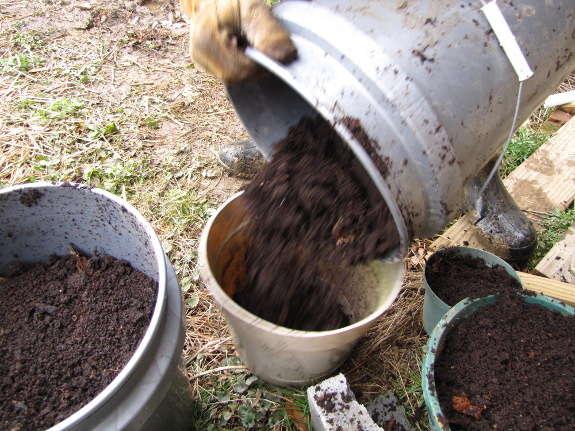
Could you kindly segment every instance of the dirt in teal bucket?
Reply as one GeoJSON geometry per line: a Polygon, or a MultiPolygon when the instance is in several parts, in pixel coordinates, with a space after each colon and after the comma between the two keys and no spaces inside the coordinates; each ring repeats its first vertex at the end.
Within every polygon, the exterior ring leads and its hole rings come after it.
{"type": "Polygon", "coordinates": [[[441,255],[437,254],[430,258],[426,265],[425,274],[427,282],[435,294],[448,305],[453,306],[465,298],[480,298],[503,291],[522,291],[521,283],[502,266],[498,265],[489,266],[483,258],[462,254],[455,248],[446,250],[441,255]]]}
{"type": "Polygon", "coordinates": [[[530,303],[518,294],[500,294],[496,303],[484,306],[448,330],[443,347],[434,364],[435,388],[443,414],[451,430],[536,430],[572,430],[575,419],[575,316],[567,316],[539,305],[530,303]]]}

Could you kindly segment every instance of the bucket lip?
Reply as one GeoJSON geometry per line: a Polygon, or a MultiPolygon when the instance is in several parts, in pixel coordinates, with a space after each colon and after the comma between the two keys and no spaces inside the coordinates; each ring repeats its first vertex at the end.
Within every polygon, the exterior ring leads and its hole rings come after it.
{"type": "Polygon", "coordinates": [[[68,188],[98,194],[113,202],[133,216],[145,230],[154,253],[158,268],[157,292],[156,301],[149,325],[141,341],[127,363],[113,380],[96,396],[74,413],[48,429],[52,431],[70,429],[92,414],[112,397],[125,383],[142,361],[143,357],[159,331],[165,311],[167,298],[167,281],[166,258],[160,241],[152,226],[135,207],[123,199],[105,190],[78,183],[66,182],[33,182],[0,189],[0,195],[29,188],[41,188],[45,189],[58,188],[68,188]]]}
{"type": "MultiPolygon", "coordinates": [[[[472,299],[467,298],[462,300],[454,306],[445,314],[432,331],[426,346],[426,351],[422,367],[422,382],[424,398],[433,430],[451,430],[444,418],[436,393],[434,367],[436,356],[441,350],[441,346],[450,330],[458,321],[466,318],[474,313],[479,309],[487,305],[497,302],[497,295],[490,295],[485,297],[472,299]]],[[[527,293],[517,292],[516,294],[522,297],[526,302],[543,306],[552,310],[560,312],[564,315],[575,315],[575,308],[572,307],[558,300],[539,293],[527,293]]]]}
{"type": "MultiPolygon", "coordinates": [[[[251,325],[256,325],[263,330],[276,334],[284,336],[293,336],[299,338],[318,338],[345,333],[358,328],[363,327],[380,317],[382,313],[394,302],[402,286],[401,282],[396,283],[387,300],[374,311],[362,319],[350,325],[344,327],[326,331],[307,331],[290,328],[275,324],[264,319],[250,312],[238,304],[214,281],[207,283],[211,293],[223,310],[229,310],[233,313],[235,317],[240,319],[245,323],[251,325]]],[[[212,281],[216,279],[207,260],[207,246],[209,233],[215,221],[221,212],[226,206],[245,192],[241,191],[234,194],[226,200],[210,218],[203,230],[200,241],[199,248],[199,261],[200,271],[208,276],[204,278],[212,281]]],[[[405,269],[403,262],[381,262],[387,265],[393,266],[399,280],[403,280],[405,269]]]]}

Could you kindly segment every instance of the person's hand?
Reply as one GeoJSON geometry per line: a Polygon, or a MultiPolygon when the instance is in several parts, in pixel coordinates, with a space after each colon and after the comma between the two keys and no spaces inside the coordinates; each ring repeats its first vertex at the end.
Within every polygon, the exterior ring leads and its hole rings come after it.
{"type": "Polygon", "coordinates": [[[288,63],[294,60],[297,53],[288,33],[271,13],[270,9],[263,0],[180,0],[181,7],[190,19],[190,54],[193,61],[207,71],[226,83],[238,83],[254,77],[258,72],[258,66],[242,53],[246,46],[252,46],[279,62],[288,63]]]}

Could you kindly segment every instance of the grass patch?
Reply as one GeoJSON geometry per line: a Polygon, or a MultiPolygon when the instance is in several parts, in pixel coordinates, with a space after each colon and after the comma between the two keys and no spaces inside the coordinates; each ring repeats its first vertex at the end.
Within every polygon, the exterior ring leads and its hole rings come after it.
{"type": "MultiPolygon", "coordinates": [[[[532,119],[530,126],[522,126],[512,138],[498,172],[503,178],[510,174],[525,161],[544,143],[556,133],[557,127],[543,127],[543,123],[553,110],[541,108],[532,119]]],[[[543,215],[538,223],[541,229],[538,233],[538,245],[526,264],[527,270],[532,271],[540,261],[563,236],[567,230],[575,221],[575,211],[572,207],[564,211],[558,209],[543,215]]]]}
{"type": "Polygon", "coordinates": [[[502,178],[504,178],[512,172],[539,148],[544,143],[552,136],[552,133],[544,131],[540,129],[536,130],[529,127],[521,127],[511,139],[503,160],[499,168],[499,173],[502,178]]]}
{"type": "Polygon", "coordinates": [[[42,67],[47,61],[43,58],[35,57],[27,53],[18,53],[9,57],[0,59],[0,74],[3,75],[16,76],[28,72],[32,69],[42,67]]]}
{"type": "MultiPolygon", "coordinates": [[[[245,429],[266,431],[273,430],[298,431],[302,423],[311,428],[305,390],[290,388],[278,389],[267,384],[256,376],[241,369],[233,369],[233,367],[241,367],[239,360],[234,356],[228,356],[221,364],[221,368],[231,368],[222,376],[213,376],[199,387],[198,409],[196,411],[195,422],[198,429],[209,431],[232,430],[241,430],[245,429]]],[[[201,352],[195,359],[191,367],[206,368],[202,363],[207,359],[201,352]]]]}
{"type": "Polygon", "coordinates": [[[176,227],[171,233],[171,235],[181,234],[193,226],[203,226],[215,210],[211,205],[209,201],[204,198],[200,197],[193,191],[187,190],[177,187],[170,188],[163,196],[164,215],[169,223],[176,227]]]}
{"type": "Polygon", "coordinates": [[[530,258],[527,265],[529,270],[533,270],[541,260],[551,249],[554,245],[562,239],[565,233],[575,222],[575,208],[572,206],[565,211],[557,209],[542,216],[542,219],[536,223],[544,229],[538,232],[538,241],[536,249],[530,258]]]}

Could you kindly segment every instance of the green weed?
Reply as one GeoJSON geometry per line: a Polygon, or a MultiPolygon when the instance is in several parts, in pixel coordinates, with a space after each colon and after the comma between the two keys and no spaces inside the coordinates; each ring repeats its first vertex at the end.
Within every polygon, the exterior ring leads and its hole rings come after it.
{"type": "MultiPolygon", "coordinates": [[[[290,403],[291,408],[300,409],[303,415],[309,417],[305,392],[295,389],[287,389],[284,395],[276,388],[271,387],[257,377],[243,370],[235,370],[223,379],[212,378],[209,384],[200,388],[199,408],[196,412],[196,426],[200,429],[208,431],[233,430],[264,430],[281,429],[294,431],[298,429],[291,420],[286,409],[286,403],[290,403]]],[[[228,357],[222,362],[222,366],[230,366],[239,365],[239,360],[235,357],[228,357]]],[[[195,361],[204,361],[203,355],[199,354],[195,361]]]]}
{"type": "Polygon", "coordinates": [[[118,159],[109,160],[104,159],[84,167],[82,178],[84,182],[93,186],[102,188],[114,194],[124,194],[124,190],[126,186],[131,184],[133,180],[138,178],[141,167],[132,161],[123,162],[118,159]]]}
{"type": "Polygon", "coordinates": [[[499,170],[501,177],[504,178],[512,172],[545,142],[551,137],[551,133],[546,133],[540,130],[538,131],[525,127],[521,127],[512,138],[507,149],[499,170]]]}
{"type": "MultiPolygon", "coordinates": [[[[223,380],[213,381],[211,387],[201,389],[200,397],[204,404],[202,409],[198,410],[199,416],[195,425],[207,431],[226,430],[243,427],[243,429],[266,430],[272,429],[275,425],[285,420],[278,412],[277,408],[281,403],[281,399],[274,394],[268,393],[263,382],[256,377],[244,372],[229,375],[223,380]]],[[[221,365],[237,365],[237,358],[231,357],[221,365]]]]}
{"type": "Polygon", "coordinates": [[[34,100],[26,99],[21,99],[18,105],[19,109],[32,116],[45,120],[58,119],[62,120],[72,116],[76,116],[84,111],[86,107],[86,103],[80,99],[71,97],[73,98],[63,98],[52,102],[47,99],[38,99],[34,100]]]}
{"type": "Polygon", "coordinates": [[[157,118],[148,117],[144,119],[146,125],[149,127],[153,129],[159,129],[160,127],[160,120],[157,118]]]}
{"type": "Polygon", "coordinates": [[[87,124],[86,126],[89,131],[87,138],[90,140],[96,140],[102,138],[107,138],[115,134],[119,131],[115,123],[111,123],[102,125],[97,125],[87,124]]]}
{"type": "Polygon", "coordinates": [[[64,98],[54,102],[50,107],[50,111],[42,111],[43,115],[48,118],[58,118],[63,119],[73,115],[75,115],[85,108],[85,104],[82,100],[74,98],[64,98]]]}
{"type": "Polygon", "coordinates": [[[91,64],[87,65],[83,65],[63,68],[60,72],[61,74],[69,76],[83,84],[95,82],[102,79],[98,77],[101,67],[95,64],[91,64]]]}
{"type": "Polygon", "coordinates": [[[12,76],[28,72],[32,69],[42,67],[46,62],[45,58],[34,57],[25,53],[19,53],[7,58],[0,58],[0,75],[7,75],[12,76]]]}
{"type": "Polygon", "coordinates": [[[173,226],[174,230],[172,234],[181,233],[193,227],[199,227],[205,224],[214,210],[206,199],[198,197],[193,190],[186,190],[178,187],[174,187],[167,190],[162,198],[163,202],[162,209],[163,215],[173,226]]]}
{"type": "Polygon", "coordinates": [[[12,36],[11,40],[14,47],[24,48],[33,50],[40,49],[46,46],[49,41],[54,35],[56,32],[55,30],[43,31],[36,31],[35,30],[31,31],[22,33],[18,32],[12,36]]]}
{"type": "Polygon", "coordinates": [[[541,221],[537,223],[544,229],[538,232],[538,242],[535,250],[528,262],[527,267],[532,270],[551,249],[554,245],[562,239],[564,234],[575,222],[575,209],[573,206],[564,211],[557,209],[544,215],[541,221]]]}

